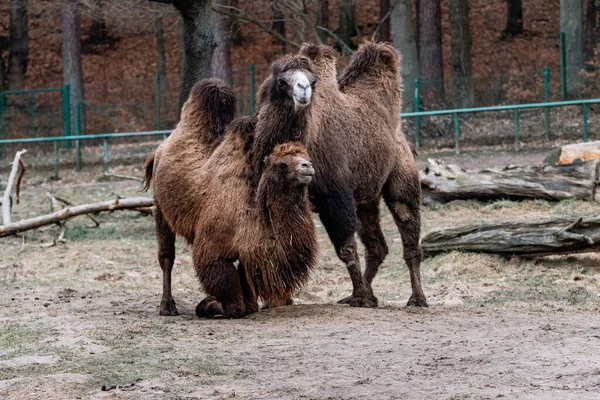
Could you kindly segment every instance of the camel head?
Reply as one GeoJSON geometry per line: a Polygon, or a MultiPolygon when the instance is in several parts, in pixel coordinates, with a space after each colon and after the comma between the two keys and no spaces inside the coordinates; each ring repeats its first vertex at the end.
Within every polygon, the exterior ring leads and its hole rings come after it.
{"type": "Polygon", "coordinates": [[[305,108],[310,105],[315,84],[317,80],[317,75],[310,59],[302,55],[286,55],[274,62],[272,66],[272,74],[263,85],[261,89],[264,93],[259,98],[265,95],[269,95],[269,100],[274,102],[281,101],[294,106],[294,110],[298,111],[305,108]]]}
{"type": "Polygon", "coordinates": [[[266,157],[265,162],[266,166],[262,176],[269,176],[271,183],[275,183],[279,187],[283,189],[290,189],[296,187],[301,188],[307,185],[312,181],[315,171],[310,161],[306,148],[300,142],[291,142],[277,145],[270,156],[266,157]]]}

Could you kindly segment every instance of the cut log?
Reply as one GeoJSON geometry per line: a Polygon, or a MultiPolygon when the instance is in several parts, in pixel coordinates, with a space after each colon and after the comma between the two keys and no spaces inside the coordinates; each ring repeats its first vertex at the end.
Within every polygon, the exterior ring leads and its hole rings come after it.
{"type": "Polygon", "coordinates": [[[142,197],[125,198],[97,203],[74,206],[67,207],[53,213],[19,221],[5,226],[0,226],[0,237],[5,236],[51,224],[80,215],[103,211],[111,211],[123,209],[133,209],[152,206],[154,202],[152,198],[142,197]]]}
{"type": "Polygon", "coordinates": [[[539,256],[600,251],[600,217],[563,218],[527,223],[504,223],[473,225],[430,233],[423,238],[422,245],[424,256],[429,257],[445,252],[454,251],[526,256],[539,256]]]}
{"type": "Polygon", "coordinates": [[[577,199],[591,201],[597,201],[599,197],[596,192],[600,162],[599,160],[556,166],[547,165],[537,166],[509,166],[503,169],[488,169],[476,171],[466,171],[455,165],[446,166],[437,160],[429,159],[427,167],[420,173],[421,185],[426,196],[430,196],[435,201],[444,202],[460,199],[475,199],[480,200],[503,199],[541,199],[553,201],[568,199],[577,199]]]}
{"type": "Polygon", "coordinates": [[[595,142],[580,143],[565,145],[554,150],[548,155],[544,161],[545,164],[552,165],[565,165],[577,162],[594,160],[600,158],[600,141],[593,141],[595,142]]]}

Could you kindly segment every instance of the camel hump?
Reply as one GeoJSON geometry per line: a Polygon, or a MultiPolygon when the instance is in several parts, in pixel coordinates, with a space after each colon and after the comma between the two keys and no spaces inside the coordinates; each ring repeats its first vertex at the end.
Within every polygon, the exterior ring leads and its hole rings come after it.
{"type": "Polygon", "coordinates": [[[303,55],[315,61],[321,58],[323,58],[336,61],[337,57],[337,53],[331,46],[325,45],[320,45],[312,43],[304,43],[300,49],[299,54],[303,55]]]}
{"type": "Polygon", "coordinates": [[[192,88],[188,99],[182,111],[182,120],[186,120],[192,126],[204,126],[208,128],[207,137],[206,138],[208,143],[212,143],[222,137],[226,127],[234,118],[236,106],[236,99],[233,90],[223,80],[213,78],[199,80],[192,88]]]}
{"type": "Polygon", "coordinates": [[[245,116],[243,117],[239,117],[232,121],[227,127],[228,134],[239,135],[245,143],[244,150],[247,153],[251,148],[253,143],[257,120],[257,116],[245,116]]]}
{"type": "Polygon", "coordinates": [[[396,49],[390,44],[381,42],[379,43],[369,41],[364,43],[359,46],[358,50],[354,53],[348,66],[340,77],[339,82],[340,89],[350,85],[356,82],[363,76],[367,74],[378,74],[384,71],[389,71],[397,75],[400,73],[400,55],[396,49]]]}

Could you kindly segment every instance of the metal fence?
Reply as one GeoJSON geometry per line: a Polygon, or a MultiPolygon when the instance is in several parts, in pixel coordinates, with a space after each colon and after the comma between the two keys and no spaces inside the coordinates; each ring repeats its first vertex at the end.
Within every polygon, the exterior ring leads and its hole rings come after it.
{"type": "MultiPolygon", "coordinates": [[[[501,106],[461,109],[444,110],[403,113],[401,116],[403,120],[412,120],[415,129],[414,136],[417,148],[422,148],[422,139],[420,132],[423,118],[451,116],[454,127],[454,148],[456,153],[460,153],[461,141],[465,138],[461,133],[461,116],[488,113],[500,113],[511,112],[513,116],[513,130],[514,150],[519,151],[521,142],[520,113],[529,110],[536,110],[544,116],[546,135],[550,134],[549,128],[552,109],[560,108],[564,109],[578,107],[581,111],[581,138],[585,141],[589,141],[589,109],[592,105],[600,104],[600,99],[596,99],[526,104],[517,104],[501,106]]],[[[58,178],[61,152],[59,150],[59,143],[65,143],[65,148],[70,142],[75,142],[75,165],[78,172],[82,168],[81,144],[85,142],[89,143],[93,141],[102,143],[102,162],[105,172],[108,171],[110,158],[109,145],[113,145],[120,140],[135,138],[165,138],[170,134],[170,130],[161,130],[138,132],[94,134],[82,134],[80,128],[76,126],[75,134],[71,136],[44,137],[12,139],[0,139],[0,146],[44,143],[53,145],[54,155],[53,165],[55,178],[58,178]]],[[[80,105],[75,108],[79,114],[80,105]]]]}

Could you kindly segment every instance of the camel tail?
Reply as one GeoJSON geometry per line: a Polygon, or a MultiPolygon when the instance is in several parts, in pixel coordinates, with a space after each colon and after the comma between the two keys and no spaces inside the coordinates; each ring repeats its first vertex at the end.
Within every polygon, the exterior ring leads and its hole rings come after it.
{"type": "Polygon", "coordinates": [[[152,178],[153,171],[156,152],[157,151],[152,151],[154,152],[150,153],[146,160],[144,164],[145,175],[143,183],[144,185],[142,189],[139,191],[143,192],[147,192],[149,190],[152,178]]]}
{"type": "Polygon", "coordinates": [[[188,126],[195,127],[204,127],[201,133],[204,137],[206,144],[210,145],[221,140],[224,134],[226,126],[233,120],[236,108],[236,100],[233,90],[224,81],[214,78],[209,78],[198,81],[191,90],[189,98],[182,112],[182,120],[187,120],[188,126]]]}

